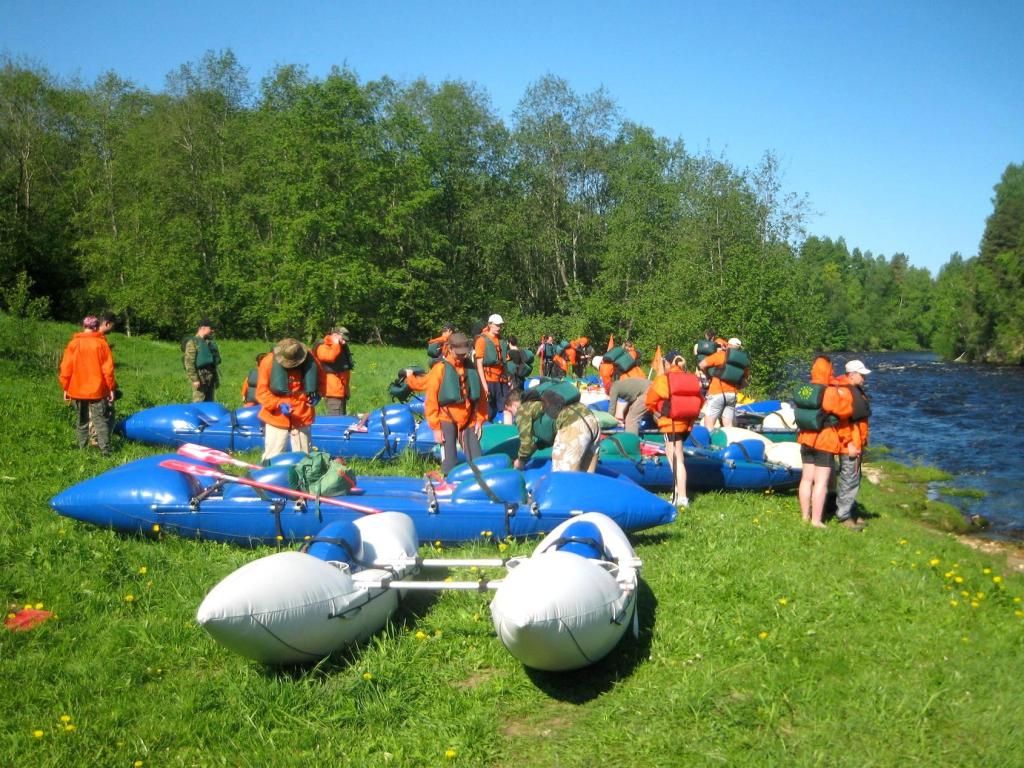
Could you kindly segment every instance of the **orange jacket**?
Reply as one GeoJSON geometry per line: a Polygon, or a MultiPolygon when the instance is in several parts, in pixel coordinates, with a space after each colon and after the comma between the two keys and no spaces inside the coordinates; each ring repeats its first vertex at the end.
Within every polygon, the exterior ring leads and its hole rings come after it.
{"type": "MultiPolygon", "coordinates": [[[[427,387],[429,372],[421,374],[416,374],[414,373],[406,376],[406,383],[409,389],[414,392],[424,392],[427,387]]],[[[445,350],[445,356],[447,356],[447,347],[445,350]]],[[[433,367],[437,367],[436,363],[433,367]]]]}
{"type": "Polygon", "coordinates": [[[83,331],[75,334],[66,346],[61,360],[58,378],[62,389],[71,398],[77,400],[100,400],[108,397],[116,387],[113,357],[105,336],[97,331],[83,331]]]}
{"type": "Polygon", "coordinates": [[[838,418],[840,424],[826,427],[820,431],[800,430],[797,436],[797,442],[805,446],[837,455],[845,451],[850,438],[848,433],[851,427],[849,418],[853,410],[853,399],[848,388],[836,385],[837,379],[833,377],[832,364],[824,357],[817,357],[811,369],[810,383],[828,385],[823,396],[822,409],[838,418]]]}
{"type": "MultiPolygon", "coordinates": [[[[501,360],[493,365],[484,365],[482,366],[485,379],[487,383],[503,382],[508,380],[506,368],[505,369],[504,361],[501,360]]],[[[491,341],[498,349],[500,358],[501,342],[500,337],[492,335],[485,330],[476,339],[474,343],[474,355],[476,360],[483,360],[486,352],[486,342],[485,337],[491,341]]]]}
{"type": "MultiPolygon", "coordinates": [[[[843,452],[846,452],[847,446],[851,443],[855,445],[858,450],[862,450],[867,446],[869,438],[869,423],[867,418],[859,421],[840,424],[839,429],[840,438],[842,442],[843,452]]],[[[852,387],[847,376],[843,375],[833,380],[838,384],[844,387],[852,387]]],[[[853,397],[851,391],[851,403],[853,397]]]]}
{"type": "Polygon", "coordinates": [[[668,372],[684,372],[682,368],[672,364],[666,373],[659,374],[654,379],[645,396],[645,406],[650,413],[657,416],[657,424],[660,432],[667,434],[689,434],[696,418],[692,420],[674,420],[670,417],[659,415],[663,404],[670,396],[668,372]]]}
{"type": "MultiPolygon", "coordinates": [[[[350,385],[351,371],[346,371],[339,373],[333,373],[326,370],[321,366],[320,371],[320,389],[322,394],[327,397],[338,398],[348,398],[350,393],[350,385]]],[[[341,354],[345,345],[344,341],[338,343],[334,341],[333,334],[324,338],[323,342],[315,346],[315,357],[318,363],[333,363],[341,354]]]]}
{"type": "MultiPolygon", "coordinates": [[[[614,374],[616,367],[614,363],[610,362],[602,362],[599,368],[599,374],[606,393],[610,393],[611,387],[616,379],[614,374]]],[[[634,367],[618,376],[618,379],[639,378],[647,378],[639,366],[634,367]]]]}
{"type": "Polygon", "coordinates": [[[258,367],[257,388],[257,399],[262,407],[258,415],[259,419],[267,424],[284,429],[304,427],[311,425],[315,419],[315,409],[311,406],[303,389],[301,367],[288,370],[288,383],[291,394],[284,396],[276,395],[270,388],[270,379],[275,357],[271,354],[263,358],[258,367]],[[281,403],[287,403],[291,409],[291,413],[286,415],[280,412],[281,403]]]}
{"type": "MultiPolygon", "coordinates": [[[[711,377],[708,387],[708,395],[738,392],[740,388],[717,377],[711,377]]],[[[700,364],[700,368],[705,369],[720,366],[724,366],[726,362],[727,349],[720,349],[720,350],[704,358],[700,364]]]]}
{"type": "MultiPolygon", "coordinates": [[[[447,366],[441,362],[433,366],[426,376],[424,415],[430,427],[434,430],[438,430],[442,421],[454,423],[460,430],[484,424],[488,419],[487,394],[485,385],[481,381],[481,394],[475,403],[467,397],[463,402],[442,406],[438,404],[438,396],[444,374],[447,366]]],[[[467,357],[464,364],[454,354],[444,358],[453,365],[460,376],[464,375],[466,370],[473,368],[467,357]]]]}

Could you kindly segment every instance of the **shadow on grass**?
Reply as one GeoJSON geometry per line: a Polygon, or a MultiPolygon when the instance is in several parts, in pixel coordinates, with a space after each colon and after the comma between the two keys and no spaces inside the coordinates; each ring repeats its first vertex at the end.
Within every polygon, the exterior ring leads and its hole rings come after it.
{"type": "Polygon", "coordinates": [[[585,703],[609,691],[616,682],[630,675],[637,666],[649,657],[655,622],[657,598],[642,578],[638,585],[637,613],[639,636],[635,638],[631,626],[618,645],[604,659],[584,669],[564,672],[549,672],[525,668],[526,674],[535,685],[550,697],[563,702],[575,704],[585,703]]]}

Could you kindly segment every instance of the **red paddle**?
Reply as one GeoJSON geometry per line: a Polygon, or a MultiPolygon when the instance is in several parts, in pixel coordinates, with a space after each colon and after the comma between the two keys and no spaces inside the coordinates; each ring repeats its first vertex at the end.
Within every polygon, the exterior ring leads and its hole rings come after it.
{"type": "Polygon", "coordinates": [[[380,509],[344,501],[331,497],[319,496],[287,487],[253,480],[224,473],[214,468],[181,461],[174,459],[167,459],[160,462],[160,466],[166,468],[197,476],[211,477],[227,482],[233,482],[269,491],[280,495],[317,501],[323,504],[341,507],[366,514],[374,514],[381,513],[380,509]]]}
{"type": "Polygon", "coordinates": [[[237,466],[252,469],[260,469],[261,465],[249,463],[234,457],[223,451],[192,443],[185,443],[178,447],[177,454],[211,464],[237,466]]]}

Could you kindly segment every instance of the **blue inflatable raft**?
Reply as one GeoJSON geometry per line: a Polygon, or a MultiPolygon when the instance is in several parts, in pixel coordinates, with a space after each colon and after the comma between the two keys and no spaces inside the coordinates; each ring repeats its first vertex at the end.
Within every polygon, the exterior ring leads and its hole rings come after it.
{"type": "MultiPolygon", "coordinates": [[[[684,461],[687,474],[687,488],[694,493],[724,490],[779,490],[797,487],[802,470],[766,460],[764,443],[759,440],[742,441],[718,448],[711,445],[707,429],[697,426],[687,443],[684,461]]],[[[660,455],[658,443],[646,443],[634,434],[615,432],[605,436],[601,443],[598,471],[603,474],[623,476],[648,489],[669,492],[674,486],[672,471],[666,456],[660,455]],[[652,450],[643,450],[644,444],[652,450]]],[[[485,453],[515,456],[519,447],[518,433],[513,425],[485,425],[482,443],[485,453]]],[[[529,470],[543,468],[549,463],[550,449],[536,453],[528,465],[529,470]]]]}
{"type": "MultiPolygon", "coordinates": [[[[185,443],[193,443],[226,451],[263,450],[263,423],[258,419],[259,406],[243,407],[233,411],[216,402],[206,403],[161,405],[138,412],[126,418],[118,427],[127,438],[150,444],[176,447],[185,443]]],[[[427,424],[418,425],[409,406],[402,404],[392,404],[373,411],[363,417],[318,415],[311,429],[311,442],[313,446],[334,456],[366,458],[391,459],[406,451],[429,453],[436,443],[427,424]]]]}
{"type": "MultiPolygon", "coordinates": [[[[542,471],[526,473],[510,469],[505,458],[491,466],[455,468],[440,491],[430,481],[404,478],[359,478],[362,493],[340,499],[381,511],[402,512],[411,517],[420,540],[452,542],[487,538],[520,537],[546,533],[562,522],[584,512],[602,512],[626,531],[637,531],[672,522],[677,514],[672,504],[623,478],[575,473],[542,471]]],[[[183,536],[252,545],[282,541],[301,541],[316,534],[325,524],[340,519],[351,519],[359,513],[322,503],[277,496],[234,482],[223,483],[160,466],[161,462],[179,456],[158,456],[136,460],[66,489],[51,500],[51,506],[61,515],[121,531],[147,533],[157,530],[183,536]]],[[[260,482],[287,485],[288,466],[277,465],[253,471],[249,477],[260,482]]]]}

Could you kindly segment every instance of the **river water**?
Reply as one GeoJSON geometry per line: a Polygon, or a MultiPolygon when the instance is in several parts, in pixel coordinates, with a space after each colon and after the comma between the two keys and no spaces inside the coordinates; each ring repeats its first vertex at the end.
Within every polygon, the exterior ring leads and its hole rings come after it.
{"type": "MultiPolygon", "coordinates": [[[[867,378],[867,389],[872,401],[871,443],[890,448],[892,458],[903,463],[932,465],[953,474],[952,481],[932,484],[931,494],[960,508],[966,515],[982,515],[989,523],[984,535],[991,538],[1024,540],[1024,420],[1020,414],[1024,398],[1024,367],[988,366],[944,362],[931,353],[879,353],[860,356],[872,373],[867,378]],[[981,498],[944,494],[942,489],[950,487],[984,492],[981,498]]],[[[852,355],[832,357],[837,374],[852,355]]]]}

